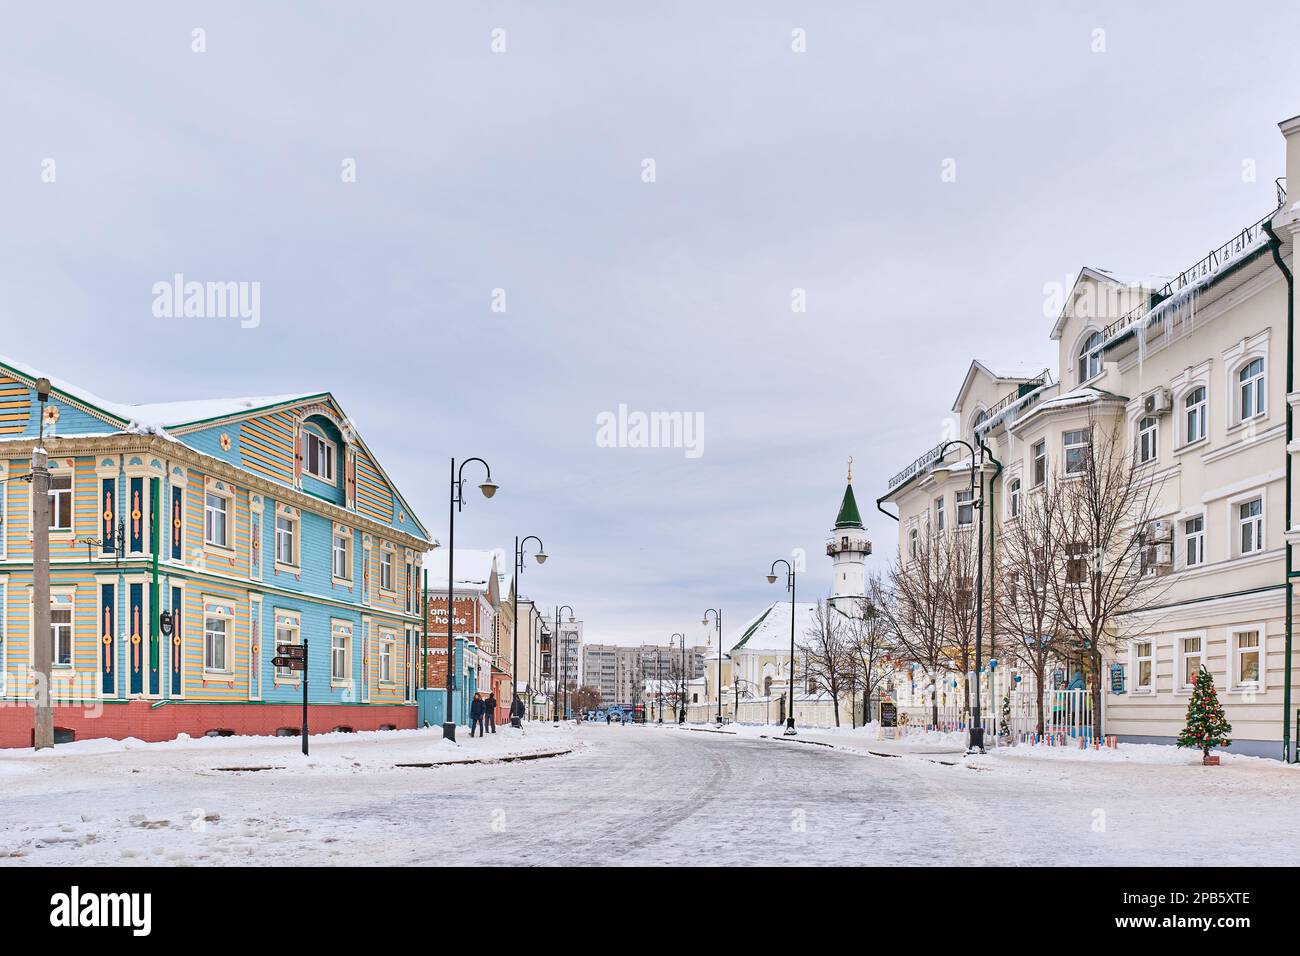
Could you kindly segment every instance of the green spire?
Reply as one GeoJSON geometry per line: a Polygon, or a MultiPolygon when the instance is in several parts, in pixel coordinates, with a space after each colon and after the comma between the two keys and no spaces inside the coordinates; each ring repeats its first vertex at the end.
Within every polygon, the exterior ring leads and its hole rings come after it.
{"type": "Polygon", "coordinates": [[[862,528],[863,526],[851,483],[849,483],[846,488],[841,506],[834,525],[835,529],[848,528],[862,528]]]}

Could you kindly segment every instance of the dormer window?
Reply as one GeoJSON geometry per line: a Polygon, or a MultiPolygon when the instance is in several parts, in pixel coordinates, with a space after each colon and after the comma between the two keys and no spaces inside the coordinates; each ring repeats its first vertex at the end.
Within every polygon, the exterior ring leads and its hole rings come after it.
{"type": "Polygon", "coordinates": [[[335,445],[313,432],[306,431],[306,456],[305,466],[307,473],[323,481],[333,483],[335,479],[335,445]]]}

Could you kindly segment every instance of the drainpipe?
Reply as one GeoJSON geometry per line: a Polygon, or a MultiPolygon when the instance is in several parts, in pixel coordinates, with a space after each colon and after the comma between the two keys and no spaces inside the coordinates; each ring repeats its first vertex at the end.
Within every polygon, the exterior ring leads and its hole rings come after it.
{"type": "Polygon", "coordinates": [[[897,522],[899,521],[899,517],[885,510],[882,503],[885,500],[883,496],[880,498],[876,499],[876,508],[883,514],[897,522]]]}
{"type": "MultiPolygon", "coordinates": [[[[1292,545],[1288,538],[1285,549],[1285,670],[1282,733],[1282,758],[1285,764],[1292,761],[1292,745],[1290,733],[1292,682],[1293,615],[1292,606],[1292,545]]],[[[1286,396],[1290,395],[1294,388],[1294,278],[1280,254],[1281,241],[1275,233],[1271,219],[1262,225],[1269,238],[1269,247],[1274,262],[1283,275],[1287,285],[1286,360],[1286,396]]],[[[1293,436],[1293,410],[1289,400],[1286,406],[1285,431],[1285,533],[1289,533],[1292,526],[1292,458],[1290,447],[1293,436]]]]}

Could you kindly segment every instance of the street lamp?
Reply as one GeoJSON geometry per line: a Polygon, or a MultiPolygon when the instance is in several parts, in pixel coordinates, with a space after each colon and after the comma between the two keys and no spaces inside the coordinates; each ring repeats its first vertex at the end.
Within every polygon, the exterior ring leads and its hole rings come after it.
{"type": "Polygon", "coordinates": [[[686,689],[685,666],[686,634],[676,632],[670,636],[669,648],[673,647],[674,640],[680,639],[682,652],[679,670],[678,693],[678,724],[685,724],[686,709],[685,694],[686,689]]]}
{"type": "Polygon", "coordinates": [[[451,475],[448,547],[447,634],[446,718],[443,725],[444,738],[455,742],[455,726],[453,706],[454,676],[454,643],[453,632],[454,612],[454,527],[456,514],[464,507],[464,481],[463,470],[466,464],[477,462],[484,466],[487,478],[478,486],[485,498],[492,498],[500,487],[491,477],[490,466],[481,458],[470,458],[461,463],[458,471],[454,456],[451,460],[451,475]]]}
{"type": "MultiPolygon", "coordinates": [[[[970,453],[970,489],[973,507],[978,510],[975,642],[975,691],[971,725],[969,730],[968,753],[985,753],[984,742],[984,732],[981,720],[981,698],[979,677],[982,667],[983,570],[983,536],[984,524],[983,487],[983,451],[980,452],[978,494],[976,490],[976,452],[972,445],[961,439],[947,441],[938,454],[941,462],[952,445],[961,445],[970,453]]],[[[966,674],[962,678],[969,680],[966,674]]]]}
{"type": "Polygon", "coordinates": [[[709,614],[714,614],[716,619],[716,627],[718,639],[718,659],[717,678],[716,682],[718,699],[716,721],[717,726],[722,726],[721,683],[722,653],[722,613],[720,609],[710,609],[706,610],[701,624],[707,626],[709,622],[709,614]]]}
{"type": "Polygon", "coordinates": [[[657,722],[662,724],[663,720],[662,710],[663,706],[662,677],[661,648],[655,647],[656,663],[656,692],[657,722]]]}
{"type": "MultiPolygon", "coordinates": [[[[521,540],[517,535],[515,539],[514,576],[512,587],[512,603],[513,607],[511,677],[513,699],[518,697],[517,667],[518,617],[518,601],[520,576],[524,569],[524,547],[529,540],[535,540],[539,546],[535,557],[539,565],[545,563],[547,556],[541,539],[534,535],[530,535],[521,540]]],[[[512,706],[511,726],[520,727],[519,718],[514,715],[512,706]]],[[[531,680],[532,672],[530,663],[529,680],[525,688],[525,693],[531,693],[531,680]]]]}
{"type": "Polygon", "coordinates": [[[790,695],[789,708],[784,735],[789,736],[796,736],[794,712],[795,682],[794,670],[795,652],[795,615],[796,571],[792,564],[784,559],[778,559],[772,563],[767,578],[768,584],[775,584],[778,578],[776,571],[778,565],[785,565],[787,573],[787,589],[791,595],[790,600],[791,615],[790,620],[790,666],[789,687],[790,695]]]}
{"type": "MultiPolygon", "coordinates": [[[[555,634],[561,646],[566,646],[561,629],[561,612],[565,610],[569,611],[569,623],[574,623],[575,613],[571,606],[563,605],[555,608],[555,634]]],[[[560,662],[559,672],[564,681],[564,715],[567,716],[567,655],[560,662]]],[[[554,726],[558,727],[562,716],[556,711],[553,702],[554,726]]]]}

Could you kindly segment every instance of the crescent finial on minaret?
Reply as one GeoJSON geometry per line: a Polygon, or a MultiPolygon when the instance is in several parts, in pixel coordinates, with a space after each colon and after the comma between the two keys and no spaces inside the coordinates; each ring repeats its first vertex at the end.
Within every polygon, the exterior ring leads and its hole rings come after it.
{"type": "Polygon", "coordinates": [[[852,480],[852,469],[853,457],[851,454],[848,458],[848,470],[847,479],[850,483],[852,480]]]}

